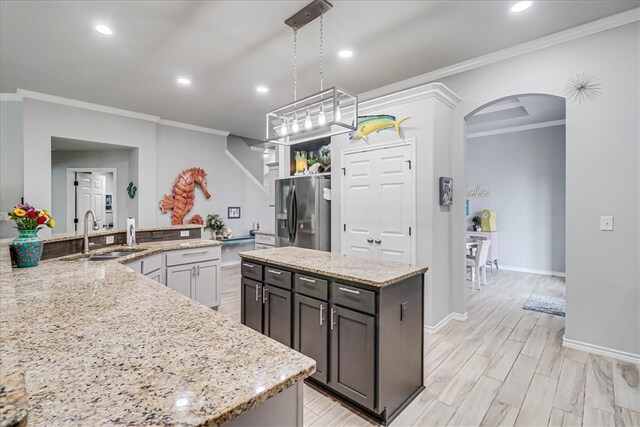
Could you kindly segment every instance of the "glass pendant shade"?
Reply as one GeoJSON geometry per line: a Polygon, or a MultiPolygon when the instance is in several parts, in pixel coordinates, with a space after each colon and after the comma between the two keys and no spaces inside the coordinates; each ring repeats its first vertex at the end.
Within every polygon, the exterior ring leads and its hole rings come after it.
{"type": "Polygon", "coordinates": [[[356,130],[355,124],[358,113],[358,101],[357,97],[337,87],[333,87],[293,102],[270,112],[266,116],[266,140],[277,144],[292,145],[299,143],[332,136],[356,130]],[[304,117],[304,126],[300,126],[298,117],[304,117]],[[286,125],[291,121],[291,127],[286,125]]]}

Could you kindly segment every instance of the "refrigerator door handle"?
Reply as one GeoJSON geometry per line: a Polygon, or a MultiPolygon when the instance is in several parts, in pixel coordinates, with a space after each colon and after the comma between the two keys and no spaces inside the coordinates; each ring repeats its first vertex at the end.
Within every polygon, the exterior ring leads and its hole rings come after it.
{"type": "Polygon", "coordinates": [[[297,202],[296,189],[294,184],[292,187],[292,200],[291,207],[292,205],[291,213],[292,211],[291,233],[292,237],[291,238],[291,243],[295,242],[297,234],[297,221],[298,217],[297,212],[297,202]]]}
{"type": "Polygon", "coordinates": [[[294,220],[293,217],[293,209],[292,205],[293,199],[293,184],[289,187],[289,192],[287,198],[287,227],[289,238],[289,242],[292,243],[293,241],[293,237],[292,224],[294,220]]]}

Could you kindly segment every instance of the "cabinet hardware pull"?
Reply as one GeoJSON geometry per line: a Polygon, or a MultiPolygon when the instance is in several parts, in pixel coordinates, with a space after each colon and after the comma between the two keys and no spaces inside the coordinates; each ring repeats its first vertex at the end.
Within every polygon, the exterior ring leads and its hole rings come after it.
{"type": "Polygon", "coordinates": [[[331,330],[335,329],[334,328],[335,323],[334,318],[335,311],[332,307],[330,311],[330,318],[331,316],[330,323],[331,330]]]}
{"type": "Polygon", "coordinates": [[[302,281],[304,281],[312,283],[316,283],[316,281],[312,279],[307,278],[302,276],[301,276],[298,278],[302,281]]]}
{"type": "Polygon", "coordinates": [[[255,290],[256,291],[255,300],[256,302],[259,301],[260,297],[259,291],[260,285],[256,285],[255,290]]]}
{"type": "Polygon", "coordinates": [[[192,268],[192,276],[195,277],[196,275],[196,268],[194,265],[192,268]]]}
{"type": "Polygon", "coordinates": [[[348,288],[343,287],[339,287],[339,290],[350,293],[358,295],[361,293],[359,291],[350,289],[348,288]]]}
{"type": "Polygon", "coordinates": [[[208,252],[205,250],[201,251],[187,252],[181,254],[182,256],[195,255],[200,254],[204,254],[208,252]]]}
{"type": "Polygon", "coordinates": [[[381,240],[380,239],[376,239],[375,242],[377,244],[381,244],[381,240]]]}
{"type": "Polygon", "coordinates": [[[250,268],[254,268],[255,266],[256,265],[246,263],[242,263],[244,264],[242,265],[250,268]]]}
{"type": "Polygon", "coordinates": [[[264,305],[267,302],[268,298],[267,294],[268,292],[268,288],[265,287],[263,290],[262,301],[264,305]]]}
{"type": "Polygon", "coordinates": [[[198,264],[197,269],[197,276],[200,276],[200,267],[198,264]]]}
{"type": "Polygon", "coordinates": [[[369,243],[373,243],[374,240],[372,238],[368,238],[367,241],[369,243]]]}
{"type": "Polygon", "coordinates": [[[320,304],[320,324],[322,327],[324,319],[323,315],[324,305],[322,304],[320,304]]]}
{"type": "Polygon", "coordinates": [[[267,271],[270,273],[274,274],[281,275],[281,271],[274,270],[268,269],[267,271]]]}
{"type": "Polygon", "coordinates": [[[406,301],[402,303],[401,304],[401,322],[405,322],[404,321],[406,317],[406,313],[407,303],[406,301]]]}

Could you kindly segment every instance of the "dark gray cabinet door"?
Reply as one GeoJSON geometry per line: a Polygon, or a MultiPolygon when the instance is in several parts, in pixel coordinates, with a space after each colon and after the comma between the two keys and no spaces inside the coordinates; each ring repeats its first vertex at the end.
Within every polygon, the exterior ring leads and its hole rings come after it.
{"type": "Polygon", "coordinates": [[[262,324],[263,313],[262,290],[262,284],[243,277],[241,283],[241,323],[257,331],[262,333],[263,329],[262,324]]]}
{"type": "Polygon", "coordinates": [[[341,307],[331,306],[330,310],[331,344],[332,348],[331,353],[330,375],[328,385],[342,394],[365,407],[375,410],[375,317],[360,313],[341,307]]]}
{"type": "Polygon", "coordinates": [[[312,376],[323,383],[327,383],[328,365],[328,304],[324,302],[308,297],[302,295],[296,294],[294,298],[294,349],[302,353],[316,361],[316,371],[312,376]]]}
{"type": "Polygon", "coordinates": [[[291,348],[291,292],[269,285],[263,285],[264,316],[264,334],[277,341],[291,348]]]}

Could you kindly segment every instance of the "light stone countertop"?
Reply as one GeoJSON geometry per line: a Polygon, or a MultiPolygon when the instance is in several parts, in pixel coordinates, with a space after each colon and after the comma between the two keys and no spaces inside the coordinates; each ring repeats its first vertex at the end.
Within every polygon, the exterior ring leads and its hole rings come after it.
{"type": "MultiPolygon", "coordinates": [[[[228,421],[311,375],[315,370],[315,361],[184,296],[122,265],[153,253],[192,247],[219,246],[220,242],[203,240],[179,241],[140,244],[134,248],[144,250],[116,260],[91,262],[72,256],[63,259],[43,261],[37,268],[11,269],[7,244],[1,244],[0,311],[1,334],[0,339],[0,426],[27,424],[39,425],[81,424],[86,425],[124,424],[155,425],[161,424],[216,425],[228,421]]],[[[130,249],[121,245],[93,252],[130,249]]]]}
{"type": "Polygon", "coordinates": [[[246,259],[286,267],[361,284],[378,287],[388,286],[414,276],[424,274],[429,268],[408,264],[377,260],[354,256],[294,247],[281,247],[279,248],[240,252],[240,256],[246,259]]]}

